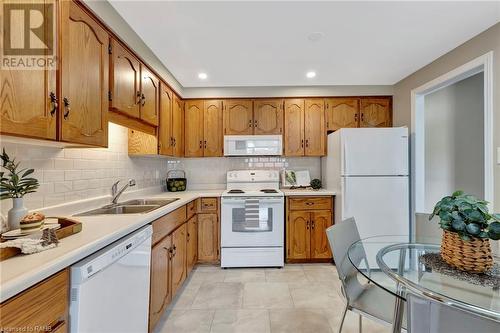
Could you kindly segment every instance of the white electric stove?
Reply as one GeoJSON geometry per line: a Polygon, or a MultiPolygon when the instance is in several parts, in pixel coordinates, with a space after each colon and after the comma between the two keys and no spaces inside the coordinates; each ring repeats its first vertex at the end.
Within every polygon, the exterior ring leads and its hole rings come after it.
{"type": "Polygon", "coordinates": [[[284,194],[279,189],[279,171],[273,170],[240,170],[227,172],[227,190],[222,194],[221,207],[221,267],[284,267],[284,194]]]}

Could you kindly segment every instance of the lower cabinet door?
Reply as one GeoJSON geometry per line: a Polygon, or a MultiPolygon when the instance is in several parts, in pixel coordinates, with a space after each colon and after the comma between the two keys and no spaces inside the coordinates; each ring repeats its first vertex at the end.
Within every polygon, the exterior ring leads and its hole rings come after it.
{"type": "Polygon", "coordinates": [[[187,261],[186,259],[187,265],[187,274],[189,274],[192,270],[197,261],[198,253],[198,233],[197,216],[193,216],[192,218],[188,220],[187,225],[187,261]]]}
{"type": "Polygon", "coordinates": [[[170,285],[170,252],[172,244],[172,238],[170,235],[166,237],[152,248],[151,259],[150,295],[149,326],[149,331],[151,332],[167,307],[171,300],[172,296],[170,285]]]}
{"type": "Polygon", "coordinates": [[[207,263],[208,262],[217,262],[219,256],[218,225],[218,219],[217,214],[198,214],[198,261],[207,263]]]}
{"type": "Polygon", "coordinates": [[[311,238],[310,245],[311,259],[327,259],[332,258],[332,255],[327,237],[325,230],[332,225],[332,214],[330,210],[326,210],[322,211],[317,211],[311,212],[311,228],[310,226],[311,238]]]}
{"type": "Polygon", "coordinates": [[[310,213],[306,211],[292,211],[289,213],[288,230],[288,240],[287,259],[306,259],[310,258],[310,213]]]}
{"type": "Polygon", "coordinates": [[[187,227],[185,222],[182,226],[172,233],[172,245],[171,264],[172,274],[171,272],[172,282],[171,287],[172,292],[172,296],[174,296],[186,278],[186,243],[187,227]]]}

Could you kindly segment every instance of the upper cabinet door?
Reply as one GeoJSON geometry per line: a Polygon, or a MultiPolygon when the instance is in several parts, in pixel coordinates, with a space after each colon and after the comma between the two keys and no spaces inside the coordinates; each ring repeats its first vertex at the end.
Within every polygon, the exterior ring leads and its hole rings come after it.
{"type": "Polygon", "coordinates": [[[359,99],[355,98],[331,98],[326,101],[327,105],[326,111],[327,123],[327,131],[335,131],[341,128],[355,128],[359,126],[359,99]]]}
{"type": "Polygon", "coordinates": [[[159,79],[153,74],[145,66],[141,66],[141,75],[142,79],[141,84],[141,99],[140,118],[144,121],[154,126],[158,126],[159,98],[159,79]]]}
{"type": "Polygon", "coordinates": [[[172,137],[173,151],[173,155],[177,157],[182,157],[184,154],[184,142],[183,138],[184,134],[184,103],[178,96],[174,94],[173,101],[172,127],[172,137]]]}
{"type": "Polygon", "coordinates": [[[305,148],[305,156],[323,156],[325,153],[326,136],[324,112],[324,99],[306,99],[305,102],[305,148]]]}
{"type": "Polygon", "coordinates": [[[285,156],[304,156],[304,99],[285,99],[284,122],[284,150],[285,156]]]}
{"type": "Polygon", "coordinates": [[[140,61],[132,55],[127,49],[114,39],[111,39],[111,46],[112,53],[110,57],[110,74],[111,110],[125,114],[131,117],[140,118],[140,111],[139,111],[141,99],[140,90],[140,61]]]}
{"type": "Polygon", "coordinates": [[[100,146],[107,146],[108,124],[107,120],[108,106],[108,79],[109,75],[108,66],[109,59],[108,50],[109,37],[106,31],[80,7],[74,1],[60,1],[62,13],[61,22],[61,97],[59,101],[62,115],[61,120],[61,141],[100,146]]]}
{"type": "Polygon", "coordinates": [[[203,133],[204,125],[203,127],[203,122],[204,104],[203,100],[188,100],[185,104],[185,146],[184,153],[186,157],[202,157],[203,155],[204,138],[203,133]]]}
{"type": "Polygon", "coordinates": [[[224,100],[224,135],[253,135],[253,105],[252,100],[224,100]]]}
{"type": "Polygon", "coordinates": [[[172,123],[173,93],[166,84],[162,82],[160,85],[160,104],[159,125],[158,132],[159,150],[159,154],[164,155],[173,156],[172,123]]]}
{"type": "Polygon", "coordinates": [[[254,100],[254,134],[261,134],[265,135],[282,134],[283,132],[283,110],[284,106],[283,103],[283,99],[272,99],[270,100],[254,100]]]}
{"type": "Polygon", "coordinates": [[[391,98],[361,98],[360,119],[360,127],[392,127],[392,107],[391,98]]]}
{"type": "Polygon", "coordinates": [[[204,150],[204,157],[217,157],[223,155],[223,123],[222,100],[205,100],[204,103],[204,150]]]}
{"type": "MultiPolygon", "coordinates": [[[[56,140],[57,116],[57,112],[56,69],[46,67],[39,70],[20,70],[16,68],[9,69],[5,68],[1,70],[0,89],[0,132],[3,134],[11,134],[38,138],[56,140]]],[[[21,36],[21,31],[25,27],[22,25],[10,25],[11,33],[21,36]]],[[[52,30],[39,32],[44,35],[53,34],[52,30]]],[[[40,36],[41,40],[46,40],[44,36],[40,36]]],[[[55,44],[52,49],[57,50],[55,44]]]]}

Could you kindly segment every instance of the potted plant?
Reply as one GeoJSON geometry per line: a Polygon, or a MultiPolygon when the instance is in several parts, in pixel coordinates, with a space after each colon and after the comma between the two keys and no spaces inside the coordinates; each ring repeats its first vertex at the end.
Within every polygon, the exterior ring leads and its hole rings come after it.
{"type": "Polygon", "coordinates": [[[28,210],[24,207],[23,198],[26,194],[35,192],[39,185],[38,180],[29,176],[34,173],[34,169],[19,169],[20,162],[16,162],[15,158],[11,159],[4,149],[1,156],[3,170],[4,169],[8,171],[0,171],[0,200],[9,199],[13,199],[13,208],[8,211],[8,225],[11,230],[19,228],[19,223],[24,216],[28,213],[28,210]]]}
{"type": "Polygon", "coordinates": [[[438,216],[440,220],[440,228],[444,230],[441,247],[441,256],[443,260],[449,264],[462,270],[480,273],[485,271],[492,267],[493,263],[489,239],[496,240],[500,239],[500,214],[489,214],[487,206],[488,202],[478,199],[472,195],[466,194],[462,191],[456,191],[451,196],[447,196],[443,198],[438,202],[429,218],[430,221],[434,216],[438,216]]]}

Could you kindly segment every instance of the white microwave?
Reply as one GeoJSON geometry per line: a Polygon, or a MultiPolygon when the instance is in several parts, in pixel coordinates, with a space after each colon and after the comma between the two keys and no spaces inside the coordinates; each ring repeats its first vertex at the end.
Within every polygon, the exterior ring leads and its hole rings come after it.
{"type": "Polygon", "coordinates": [[[224,156],[278,156],[282,155],[282,135],[226,135],[224,138],[224,156]]]}

